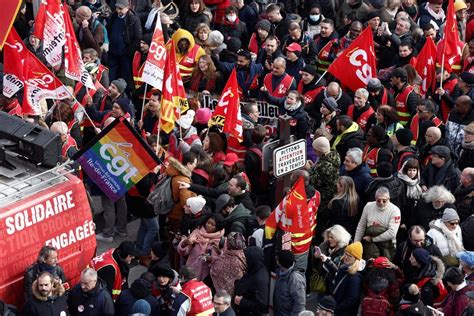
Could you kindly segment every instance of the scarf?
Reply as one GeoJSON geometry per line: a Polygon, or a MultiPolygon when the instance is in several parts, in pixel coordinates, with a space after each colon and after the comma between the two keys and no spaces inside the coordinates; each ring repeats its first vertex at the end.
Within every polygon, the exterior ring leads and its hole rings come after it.
{"type": "Polygon", "coordinates": [[[456,233],[456,230],[454,231],[449,230],[446,225],[443,222],[439,227],[446,238],[448,243],[449,255],[452,256],[456,256],[456,253],[461,252],[459,251],[464,251],[464,248],[459,238],[456,233]]]}
{"type": "Polygon", "coordinates": [[[398,172],[398,178],[405,182],[407,184],[406,189],[407,189],[406,196],[409,198],[417,200],[421,198],[422,194],[422,191],[420,185],[419,186],[420,180],[420,171],[418,170],[416,179],[412,179],[402,172],[402,171],[406,164],[408,160],[404,162],[402,166],[398,172]]]}
{"type": "Polygon", "coordinates": [[[39,266],[39,271],[44,272],[48,272],[52,274],[54,276],[56,276],[56,266],[51,266],[45,263],[41,262],[37,265],[39,266]]]}
{"type": "Polygon", "coordinates": [[[284,105],[285,110],[289,111],[290,112],[296,111],[301,105],[301,101],[297,101],[294,105],[291,105],[287,104],[286,99],[284,105]]]}
{"type": "Polygon", "coordinates": [[[227,26],[231,28],[232,29],[237,29],[239,25],[240,19],[239,21],[239,17],[238,16],[234,22],[231,22],[224,17],[223,20],[222,24],[225,26],[227,26]]]}
{"type": "Polygon", "coordinates": [[[151,28],[156,17],[159,13],[160,9],[159,7],[154,6],[149,13],[145,24],[145,28],[148,30],[151,30],[151,28]]]}
{"type": "Polygon", "coordinates": [[[203,226],[199,228],[194,230],[189,237],[189,239],[196,243],[197,243],[201,244],[203,249],[207,248],[209,244],[219,245],[220,240],[221,238],[224,234],[224,229],[221,229],[223,230],[212,233],[208,233],[203,226]]]}
{"type": "MultiPolygon", "coordinates": [[[[444,12],[442,8],[439,13],[436,13],[429,7],[429,3],[426,3],[425,8],[430,15],[436,20],[439,20],[444,21],[446,17],[444,12]]],[[[439,26],[435,26],[435,28],[439,29],[439,26]]]]}
{"type": "Polygon", "coordinates": [[[345,134],[349,134],[349,133],[358,131],[359,129],[359,125],[355,122],[353,122],[351,126],[342,133],[341,134],[337,136],[331,148],[334,149],[336,149],[337,144],[338,145],[345,135],[345,134]]]}

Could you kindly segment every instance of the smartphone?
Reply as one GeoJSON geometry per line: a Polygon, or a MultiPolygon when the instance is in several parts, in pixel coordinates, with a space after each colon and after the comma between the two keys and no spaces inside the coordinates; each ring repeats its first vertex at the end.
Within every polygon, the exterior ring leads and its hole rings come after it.
{"type": "Polygon", "coordinates": [[[427,305],[428,309],[430,309],[433,313],[434,316],[444,316],[444,313],[443,312],[438,310],[431,306],[427,305]]]}
{"type": "Polygon", "coordinates": [[[321,249],[317,246],[315,246],[314,249],[314,255],[316,256],[320,256],[321,254],[321,249]]]}

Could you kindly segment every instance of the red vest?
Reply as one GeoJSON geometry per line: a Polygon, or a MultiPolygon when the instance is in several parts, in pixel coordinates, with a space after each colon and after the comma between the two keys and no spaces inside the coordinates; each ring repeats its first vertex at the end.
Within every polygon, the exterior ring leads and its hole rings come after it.
{"type": "Polygon", "coordinates": [[[400,123],[404,126],[406,126],[410,120],[411,116],[411,115],[408,110],[407,106],[407,102],[409,94],[413,91],[413,87],[409,85],[407,85],[404,90],[399,93],[399,94],[395,96],[396,106],[396,110],[400,120],[400,123]]]}
{"type": "Polygon", "coordinates": [[[122,285],[127,281],[121,274],[120,268],[118,264],[113,257],[113,252],[116,248],[112,248],[100,255],[93,258],[90,263],[90,267],[94,268],[97,271],[104,267],[108,266],[112,266],[115,271],[114,282],[111,295],[114,301],[115,302],[119,296],[122,289],[122,285]]]}
{"type": "Polygon", "coordinates": [[[281,98],[285,97],[290,88],[292,83],[294,79],[293,77],[287,74],[285,74],[279,85],[274,89],[272,87],[272,74],[270,73],[265,76],[264,81],[264,85],[268,91],[269,94],[275,97],[280,98],[281,98]]]}
{"type": "Polygon", "coordinates": [[[188,82],[190,79],[193,71],[196,64],[196,57],[200,48],[200,46],[196,44],[187,52],[188,53],[184,56],[183,56],[179,62],[179,69],[182,79],[183,82],[188,82]]]}
{"type": "MultiPolygon", "coordinates": [[[[443,88],[448,95],[452,93],[456,86],[458,82],[458,78],[454,78],[454,79],[446,81],[444,81],[443,86],[443,88]]],[[[444,122],[446,122],[448,118],[449,113],[451,109],[447,103],[445,102],[443,98],[441,98],[441,116],[444,122]]]]}
{"type": "Polygon", "coordinates": [[[68,150],[72,147],[76,148],[77,150],[77,144],[74,138],[72,137],[68,134],[66,143],[62,145],[62,156],[65,158],[69,158],[67,154],[68,150]]]}
{"type": "Polygon", "coordinates": [[[108,69],[108,68],[104,66],[101,64],[100,63],[96,78],[98,82],[99,81],[100,82],[102,78],[104,72],[109,70],[108,69]]]}
{"type": "Polygon", "coordinates": [[[363,161],[367,164],[370,169],[370,173],[373,178],[377,177],[377,173],[376,166],[377,168],[378,155],[380,148],[370,148],[367,144],[364,149],[363,157],[363,161]]]}
{"type": "Polygon", "coordinates": [[[185,283],[182,287],[182,293],[189,297],[191,302],[191,306],[190,311],[185,315],[190,316],[194,315],[205,316],[210,316],[214,314],[214,309],[212,297],[212,293],[208,286],[203,283],[202,281],[192,280],[185,283]]]}
{"type": "MultiPolygon", "coordinates": [[[[433,307],[437,308],[441,307],[444,300],[448,295],[448,292],[444,286],[443,282],[440,279],[439,282],[435,285],[438,289],[439,293],[440,293],[438,297],[434,298],[433,303],[433,307]]],[[[418,288],[421,290],[424,285],[428,282],[431,282],[431,278],[427,277],[426,277],[422,279],[417,283],[418,288]]]]}
{"type": "Polygon", "coordinates": [[[251,36],[248,47],[249,51],[255,54],[258,54],[259,50],[259,49],[264,47],[264,41],[260,46],[258,45],[257,36],[257,32],[253,32],[251,36]]]}
{"type": "MultiPolygon", "coordinates": [[[[462,41],[458,41],[457,45],[458,49],[461,53],[455,56],[451,66],[451,72],[454,73],[458,74],[461,72],[462,66],[462,61],[461,61],[463,49],[466,44],[462,41]]],[[[445,42],[443,38],[442,40],[439,41],[437,46],[436,65],[437,68],[441,68],[443,54],[445,42]]],[[[445,59],[445,63],[447,62],[445,59]]]]}
{"type": "MultiPolygon", "coordinates": [[[[306,105],[311,104],[319,93],[326,88],[323,86],[321,86],[314,89],[307,91],[304,95],[303,93],[304,103],[306,105]]],[[[301,93],[302,93],[303,89],[303,83],[301,79],[299,83],[298,82],[297,91],[301,93]]]]}
{"type": "MultiPolygon", "coordinates": [[[[368,109],[359,116],[356,122],[365,133],[366,129],[367,123],[371,115],[373,115],[375,112],[371,106],[369,106],[368,109]]],[[[348,116],[354,119],[353,114],[355,106],[354,104],[353,104],[349,106],[348,111],[348,116]]]]}
{"type": "Polygon", "coordinates": [[[387,105],[388,103],[388,93],[386,88],[384,86],[383,91],[381,102],[381,105],[387,105]]]}
{"type": "MultiPolygon", "coordinates": [[[[414,117],[413,115],[412,121],[410,125],[410,130],[412,131],[413,137],[412,144],[416,144],[417,141],[419,137],[419,116],[417,113],[414,117]]],[[[438,127],[443,124],[443,121],[437,117],[435,116],[432,120],[436,127],[438,127]]]]}
{"type": "MultiPolygon", "coordinates": [[[[338,38],[330,40],[323,48],[322,47],[318,53],[316,61],[316,65],[319,72],[323,72],[327,70],[329,66],[332,62],[332,60],[328,60],[330,52],[331,52],[333,45],[337,40],[337,39],[338,38]]],[[[320,41],[321,37],[316,38],[316,42],[320,41]]]]}
{"type": "Polygon", "coordinates": [[[133,58],[132,63],[132,70],[135,88],[136,89],[140,88],[142,86],[143,82],[141,78],[143,73],[143,70],[145,63],[141,64],[141,53],[138,51],[136,51],[133,58]]]}
{"type": "MultiPolygon", "coordinates": [[[[86,92],[80,102],[81,105],[86,106],[87,104],[87,95],[88,95],[92,98],[97,93],[98,89],[103,89],[106,93],[107,91],[97,79],[96,81],[94,84],[94,85],[96,89],[95,90],[91,89],[86,90],[86,92]]],[[[78,94],[84,86],[83,85],[80,81],[76,85],[74,92],[74,95],[77,96],[78,94]]]]}

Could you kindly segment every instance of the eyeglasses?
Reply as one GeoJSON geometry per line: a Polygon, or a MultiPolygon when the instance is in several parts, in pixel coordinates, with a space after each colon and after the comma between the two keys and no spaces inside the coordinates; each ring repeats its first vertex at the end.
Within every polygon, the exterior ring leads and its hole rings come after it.
{"type": "Polygon", "coordinates": [[[458,225],[460,223],[458,222],[448,222],[449,225],[454,226],[458,225]]]}
{"type": "Polygon", "coordinates": [[[385,203],[386,203],[390,200],[388,199],[376,199],[376,202],[385,203]]]}

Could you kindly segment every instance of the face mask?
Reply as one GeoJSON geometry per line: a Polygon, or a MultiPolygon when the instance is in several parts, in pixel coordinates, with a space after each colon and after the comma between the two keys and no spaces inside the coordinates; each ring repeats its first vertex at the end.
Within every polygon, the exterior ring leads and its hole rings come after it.
{"type": "Polygon", "coordinates": [[[320,15],[310,15],[309,18],[313,21],[315,22],[319,20],[320,19],[320,15]]]}
{"type": "Polygon", "coordinates": [[[228,21],[232,23],[236,21],[237,17],[236,15],[228,15],[225,17],[229,20],[228,21]]]}

